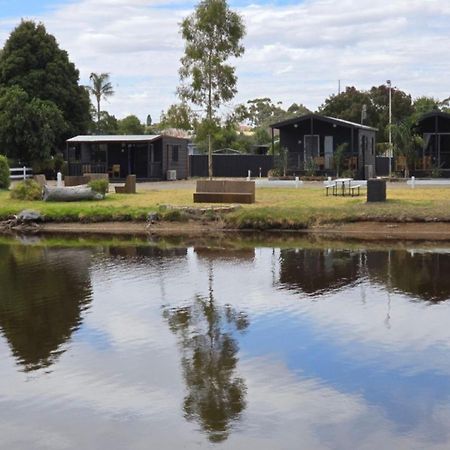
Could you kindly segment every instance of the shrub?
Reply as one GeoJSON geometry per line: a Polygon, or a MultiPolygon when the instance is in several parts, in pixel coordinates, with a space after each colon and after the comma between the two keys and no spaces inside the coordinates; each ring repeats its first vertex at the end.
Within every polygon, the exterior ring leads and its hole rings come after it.
{"type": "Polygon", "coordinates": [[[42,189],[40,185],[34,180],[29,179],[18,183],[12,190],[10,195],[12,199],[25,200],[42,200],[42,189]]]}
{"type": "Polygon", "coordinates": [[[104,198],[109,188],[109,184],[108,180],[104,179],[98,179],[94,180],[91,180],[88,184],[89,187],[95,192],[101,194],[104,198]]]}
{"type": "Polygon", "coordinates": [[[10,169],[7,158],[4,156],[0,155],[0,189],[8,189],[10,185],[10,169]]]}

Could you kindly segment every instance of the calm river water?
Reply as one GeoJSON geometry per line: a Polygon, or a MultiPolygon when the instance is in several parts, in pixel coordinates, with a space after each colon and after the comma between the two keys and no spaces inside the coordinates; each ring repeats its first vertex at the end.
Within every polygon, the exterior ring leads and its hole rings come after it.
{"type": "Polygon", "coordinates": [[[393,248],[299,242],[257,246],[245,240],[224,246],[182,243],[158,246],[144,242],[26,242],[2,240],[0,246],[0,443],[1,450],[80,449],[271,449],[450,449],[450,247],[436,248],[414,244],[393,248]]]}

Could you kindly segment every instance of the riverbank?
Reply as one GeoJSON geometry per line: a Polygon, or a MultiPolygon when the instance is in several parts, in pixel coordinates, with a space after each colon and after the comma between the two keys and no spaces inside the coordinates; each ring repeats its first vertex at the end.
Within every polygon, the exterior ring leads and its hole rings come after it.
{"type": "MultiPolygon", "coordinates": [[[[195,237],[209,235],[235,234],[238,230],[226,228],[221,224],[216,222],[206,223],[191,222],[182,224],[178,223],[168,223],[148,224],[140,222],[107,222],[103,223],[45,223],[32,230],[40,234],[89,235],[99,235],[162,236],[188,236],[195,237]]],[[[390,240],[399,240],[450,241],[450,223],[394,223],[361,222],[353,223],[339,224],[335,226],[317,226],[304,230],[296,231],[302,234],[321,236],[331,239],[352,239],[369,241],[390,240]]]]}
{"type": "Polygon", "coordinates": [[[44,223],[39,226],[39,232],[129,234],[173,234],[182,233],[197,234],[238,230],[288,230],[363,238],[371,236],[375,239],[404,236],[415,236],[428,239],[450,239],[450,188],[440,187],[423,187],[412,189],[406,186],[393,185],[388,187],[388,201],[384,203],[368,204],[364,194],[359,197],[340,197],[326,196],[321,183],[310,183],[306,188],[257,188],[257,202],[252,205],[224,209],[217,205],[203,205],[193,204],[192,197],[193,190],[191,184],[168,184],[153,190],[151,183],[134,195],[109,194],[105,200],[96,202],[52,203],[11,200],[7,191],[0,192],[0,220],[5,220],[25,209],[34,209],[44,216],[44,223]]]}

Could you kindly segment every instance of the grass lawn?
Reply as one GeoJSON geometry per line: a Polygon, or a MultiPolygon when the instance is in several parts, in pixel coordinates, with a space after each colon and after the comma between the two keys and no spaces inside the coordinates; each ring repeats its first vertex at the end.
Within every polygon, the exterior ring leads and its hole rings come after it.
{"type": "MultiPolygon", "coordinates": [[[[276,228],[299,229],[325,223],[365,221],[450,221],[450,188],[418,187],[397,187],[388,189],[388,202],[379,204],[367,204],[364,191],[360,197],[341,197],[325,196],[323,187],[311,188],[261,188],[257,189],[257,203],[252,205],[244,205],[240,210],[226,215],[225,220],[228,225],[237,228],[250,228],[265,229],[276,228]]],[[[25,201],[11,200],[7,191],[0,191],[0,219],[4,219],[25,209],[34,209],[45,215],[48,221],[106,221],[145,220],[148,212],[160,210],[160,205],[185,206],[194,206],[192,198],[192,188],[172,190],[154,190],[142,192],[134,195],[109,194],[105,200],[94,202],[48,203],[37,201],[25,201]]]]}

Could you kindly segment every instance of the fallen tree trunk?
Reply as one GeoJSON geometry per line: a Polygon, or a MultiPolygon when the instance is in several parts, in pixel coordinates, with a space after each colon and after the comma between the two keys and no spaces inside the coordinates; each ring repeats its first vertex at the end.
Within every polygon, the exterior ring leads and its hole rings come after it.
{"type": "Polygon", "coordinates": [[[53,187],[45,186],[44,189],[43,200],[51,202],[51,201],[58,202],[67,202],[87,200],[100,200],[103,198],[101,194],[99,194],[92,190],[89,186],[85,185],[78,185],[80,186],[66,187],[53,187]]]}

